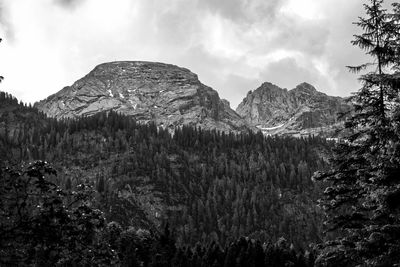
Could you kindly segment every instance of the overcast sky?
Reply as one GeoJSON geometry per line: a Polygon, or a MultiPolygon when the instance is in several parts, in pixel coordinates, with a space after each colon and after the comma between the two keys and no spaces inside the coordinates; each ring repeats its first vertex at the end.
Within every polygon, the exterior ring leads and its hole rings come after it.
{"type": "Polygon", "coordinates": [[[0,46],[0,74],[6,77],[0,85],[0,90],[9,92],[25,102],[34,102],[60,90],[85,75],[97,65],[104,62],[120,60],[139,60],[163,62],[185,67],[197,74],[203,83],[212,87],[235,108],[249,90],[253,90],[266,80],[281,87],[291,89],[303,81],[311,83],[319,90],[331,95],[346,96],[359,88],[356,75],[347,72],[345,66],[366,62],[363,53],[349,43],[357,29],[352,23],[363,13],[362,0],[34,0],[0,0],[0,36],[4,39],[0,46]]]}

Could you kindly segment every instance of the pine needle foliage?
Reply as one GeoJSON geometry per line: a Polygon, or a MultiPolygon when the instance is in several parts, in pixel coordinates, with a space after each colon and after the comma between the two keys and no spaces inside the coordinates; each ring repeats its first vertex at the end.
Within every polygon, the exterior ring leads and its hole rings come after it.
{"type": "Polygon", "coordinates": [[[352,44],[363,50],[373,60],[363,64],[348,67],[351,72],[360,73],[361,88],[350,98],[355,110],[345,124],[347,136],[336,145],[330,171],[314,174],[315,179],[325,181],[328,185],[320,202],[326,213],[325,227],[328,233],[326,243],[320,247],[321,251],[317,263],[322,266],[393,266],[400,262],[400,132],[399,124],[400,112],[399,92],[400,88],[399,57],[400,46],[399,3],[394,4],[390,11],[383,8],[383,0],[370,0],[364,6],[366,17],[360,17],[356,25],[363,30],[361,34],[355,35],[352,44]]]}

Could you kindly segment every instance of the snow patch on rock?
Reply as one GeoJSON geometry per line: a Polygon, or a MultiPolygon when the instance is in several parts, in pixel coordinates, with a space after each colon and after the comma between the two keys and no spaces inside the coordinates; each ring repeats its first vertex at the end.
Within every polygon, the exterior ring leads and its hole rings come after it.
{"type": "Polygon", "coordinates": [[[286,124],[282,124],[277,126],[271,127],[265,127],[257,126],[258,129],[267,131],[272,130],[274,130],[282,127],[286,124]]]}

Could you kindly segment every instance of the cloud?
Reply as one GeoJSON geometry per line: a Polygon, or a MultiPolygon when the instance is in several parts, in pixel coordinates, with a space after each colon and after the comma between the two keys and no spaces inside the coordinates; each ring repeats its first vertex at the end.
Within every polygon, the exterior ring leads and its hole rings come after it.
{"type": "Polygon", "coordinates": [[[220,97],[231,100],[230,101],[231,106],[234,110],[244,98],[248,91],[255,89],[261,85],[258,79],[252,78],[247,77],[236,74],[228,74],[223,82],[222,88],[224,88],[220,93],[220,97]]]}
{"type": "Polygon", "coordinates": [[[300,66],[297,61],[293,58],[286,58],[268,65],[261,73],[262,80],[269,81],[284,88],[291,89],[297,84],[301,82],[306,81],[315,84],[319,79],[320,74],[317,70],[312,68],[310,69],[305,66],[300,66]]]}
{"type": "Polygon", "coordinates": [[[213,14],[217,14],[227,19],[240,23],[253,23],[262,19],[273,19],[276,15],[278,10],[283,4],[287,0],[272,0],[268,1],[260,0],[221,0],[217,1],[213,0],[199,0],[198,5],[200,9],[205,9],[213,14]]]}
{"type": "Polygon", "coordinates": [[[173,0],[166,1],[156,0],[43,0],[39,1],[21,0],[0,0],[0,36],[5,40],[0,46],[0,73],[6,77],[0,88],[10,92],[26,102],[33,102],[41,99],[72,83],[86,74],[98,64],[109,61],[122,60],[144,60],[170,63],[188,68],[197,73],[201,81],[217,90],[221,97],[227,98],[235,107],[249,90],[253,90],[266,80],[281,86],[291,88],[303,81],[314,83],[319,90],[336,95],[346,95],[358,88],[356,77],[346,72],[345,65],[363,63],[366,57],[349,43],[357,29],[351,23],[363,14],[362,1],[334,0],[317,1],[305,0],[173,0]]]}
{"type": "Polygon", "coordinates": [[[58,4],[63,7],[68,8],[74,8],[83,3],[86,0],[54,0],[55,3],[58,4]]]}
{"type": "Polygon", "coordinates": [[[13,32],[11,25],[9,22],[9,17],[10,15],[7,9],[7,7],[5,3],[0,1],[0,20],[1,30],[2,36],[7,35],[10,40],[12,40],[14,39],[13,32]]]}

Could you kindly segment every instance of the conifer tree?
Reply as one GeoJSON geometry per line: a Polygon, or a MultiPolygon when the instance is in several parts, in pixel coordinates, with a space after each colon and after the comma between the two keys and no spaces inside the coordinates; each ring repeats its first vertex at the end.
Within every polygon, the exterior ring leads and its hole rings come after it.
{"type": "Polygon", "coordinates": [[[314,174],[316,179],[326,181],[329,185],[324,192],[325,197],[320,203],[328,215],[325,224],[327,232],[332,232],[334,238],[324,244],[317,262],[324,266],[336,266],[340,265],[353,266],[359,265],[378,266],[391,266],[396,263],[400,262],[400,227],[399,210],[400,180],[400,147],[398,125],[398,119],[395,114],[399,109],[399,94],[400,76],[398,72],[399,35],[398,4],[393,5],[393,14],[383,8],[383,0],[370,0],[364,6],[366,14],[365,18],[360,17],[355,24],[361,28],[363,33],[359,35],[354,35],[355,39],[352,44],[362,49],[371,57],[373,61],[354,67],[349,67],[350,71],[357,73],[367,71],[359,77],[362,87],[350,100],[354,106],[353,113],[344,126],[348,132],[343,140],[336,146],[331,170],[327,172],[314,174]]]}

